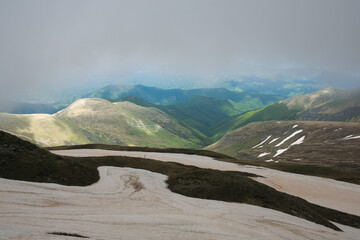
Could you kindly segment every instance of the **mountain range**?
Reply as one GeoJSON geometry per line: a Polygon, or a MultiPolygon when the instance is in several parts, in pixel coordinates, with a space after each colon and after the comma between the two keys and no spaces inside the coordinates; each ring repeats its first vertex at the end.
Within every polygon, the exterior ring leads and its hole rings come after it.
{"type": "MultiPolygon", "coordinates": [[[[187,99],[183,101],[168,105],[162,105],[153,103],[134,95],[117,98],[121,95],[111,95],[111,87],[100,89],[91,96],[116,97],[111,101],[101,98],[91,98],[79,99],[66,108],[53,114],[18,114],[0,113],[0,129],[13,133],[42,146],[50,146],[95,143],[116,144],[134,146],[191,148],[199,149],[216,142],[229,132],[240,128],[252,122],[295,120],[359,122],[360,116],[360,89],[349,90],[330,88],[324,89],[313,93],[301,95],[275,102],[280,97],[272,95],[237,93],[222,89],[175,90],[181,93],[177,95],[176,99],[187,99]],[[229,98],[219,98],[228,94],[229,98]],[[218,97],[203,96],[212,94],[218,97]]],[[[136,91],[150,91],[144,95],[155,97],[157,93],[161,92],[157,99],[169,99],[170,90],[164,90],[139,86],[136,91]]],[[[128,92],[135,91],[134,88],[123,88],[117,89],[113,87],[115,92],[128,92]]]]}
{"type": "Polygon", "coordinates": [[[82,96],[88,98],[102,98],[110,100],[116,100],[122,97],[131,96],[135,96],[154,104],[161,105],[169,105],[183,102],[193,97],[200,96],[210,97],[231,100],[235,102],[243,102],[241,101],[251,102],[260,106],[265,106],[272,102],[285,98],[281,95],[269,94],[263,94],[263,93],[254,91],[242,92],[231,91],[225,88],[203,88],[186,90],[180,89],[164,89],[139,85],[132,86],[116,85],[109,85],[91,93],[82,96]]]}

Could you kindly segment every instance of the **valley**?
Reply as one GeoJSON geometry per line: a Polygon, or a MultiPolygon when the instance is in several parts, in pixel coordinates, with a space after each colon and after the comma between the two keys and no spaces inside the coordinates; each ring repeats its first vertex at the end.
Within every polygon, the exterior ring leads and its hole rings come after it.
{"type": "MultiPolygon", "coordinates": [[[[281,121],[298,120],[323,120],[347,122],[359,122],[360,114],[357,110],[360,103],[360,90],[349,90],[329,88],[313,93],[297,96],[276,102],[274,96],[263,94],[252,95],[233,93],[234,97],[223,98],[228,92],[224,90],[199,89],[188,95],[184,93],[180,96],[187,96],[186,101],[170,105],[158,105],[135,96],[129,96],[110,101],[99,98],[84,98],[76,101],[66,108],[52,115],[48,114],[18,114],[0,113],[0,129],[16,134],[42,146],[54,146],[92,143],[115,144],[135,146],[192,148],[199,149],[215,143],[227,133],[253,122],[259,122],[275,120],[281,121]],[[38,124],[31,119],[43,119],[44,124],[38,124]],[[59,133],[59,129],[65,129],[64,133],[59,133]],[[48,136],[50,131],[58,133],[48,136]],[[191,97],[195,93],[201,94],[199,96],[191,97]]],[[[167,96],[176,90],[166,90],[156,89],[156,93],[161,90],[167,96]]],[[[119,96],[124,92],[115,87],[111,90],[119,96]]],[[[99,95],[106,97],[114,95],[99,95]]]]}

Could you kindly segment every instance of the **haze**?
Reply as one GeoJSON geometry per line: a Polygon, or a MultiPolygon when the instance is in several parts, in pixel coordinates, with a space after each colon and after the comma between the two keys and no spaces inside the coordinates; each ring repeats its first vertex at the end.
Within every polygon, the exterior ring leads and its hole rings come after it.
{"type": "Polygon", "coordinates": [[[198,0],[167,1],[163,0],[143,1],[36,1],[1,0],[0,8],[0,94],[4,98],[51,88],[67,88],[77,85],[81,86],[98,84],[102,81],[114,80],[120,83],[129,83],[129,77],[141,73],[154,76],[154,81],[167,81],[156,76],[170,76],[176,86],[186,79],[198,86],[211,87],[224,76],[228,74],[267,76],[291,69],[300,69],[305,75],[314,70],[327,73],[328,82],[343,82],[355,87],[359,85],[360,67],[360,2],[355,0],[282,1],[198,0]]]}

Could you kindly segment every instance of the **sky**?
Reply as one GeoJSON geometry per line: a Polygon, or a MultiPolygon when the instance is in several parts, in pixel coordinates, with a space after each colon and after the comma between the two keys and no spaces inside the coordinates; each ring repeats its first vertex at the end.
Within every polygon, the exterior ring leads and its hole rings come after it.
{"type": "Polygon", "coordinates": [[[360,87],[360,1],[356,0],[172,0],[101,0],[97,1],[89,0],[0,0],[0,94],[3,98],[50,89],[68,89],[74,86],[93,86],[105,81],[117,81],[124,84],[129,83],[129,76],[160,76],[158,81],[168,81],[165,76],[169,76],[175,84],[190,78],[197,85],[207,87],[212,85],[228,74],[273,76],[272,74],[293,69],[301,69],[304,74],[314,71],[324,71],[330,82],[341,82],[360,87]]]}

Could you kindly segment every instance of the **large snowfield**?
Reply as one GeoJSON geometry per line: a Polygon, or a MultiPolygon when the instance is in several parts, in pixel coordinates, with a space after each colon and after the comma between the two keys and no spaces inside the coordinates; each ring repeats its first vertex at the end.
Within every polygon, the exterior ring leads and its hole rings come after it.
{"type": "MultiPolygon", "coordinates": [[[[358,239],[360,230],[337,224],[344,232],[338,232],[315,223],[273,210],[250,205],[192,198],[173,193],[166,187],[166,176],[143,170],[129,168],[99,167],[100,181],[88,187],[72,187],[53,184],[37,183],[0,179],[0,230],[2,239],[72,239],[74,238],[46,234],[50,232],[58,232],[75,233],[95,239],[315,239],[358,239]]],[[[90,149],[53,151],[53,153],[71,156],[95,156],[120,155],[142,157],[164,161],[169,161],[206,168],[250,172],[266,177],[255,179],[284,192],[299,196],[313,203],[350,213],[360,215],[360,186],[323,178],[287,173],[258,167],[244,166],[218,161],[208,157],[182,154],[114,151],[90,149]]]]}

